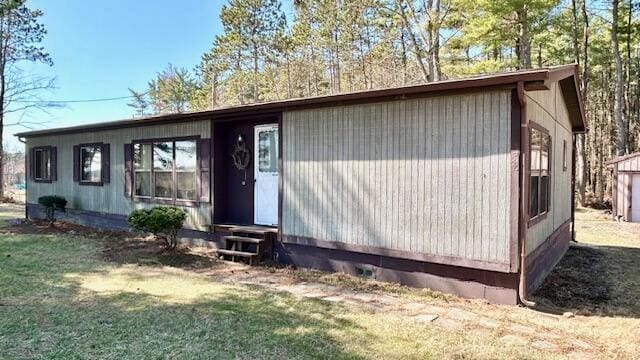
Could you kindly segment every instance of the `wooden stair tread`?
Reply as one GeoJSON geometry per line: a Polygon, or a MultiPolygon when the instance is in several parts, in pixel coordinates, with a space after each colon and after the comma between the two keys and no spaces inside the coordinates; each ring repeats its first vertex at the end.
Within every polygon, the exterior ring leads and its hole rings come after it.
{"type": "Polygon", "coordinates": [[[229,229],[232,232],[244,233],[259,234],[263,235],[269,233],[277,233],[277,229],[273,228],[263,227],[252,227],[246,226],[248,227],[233,227],[229,229]]]}
{"type": "Polygon", "coordinates": [[[247,257],[254,257],[258,256],[258,254],[241,251],[231,250],[222,249],[218,249],[217,252],[219,254],[234,256],[247,257]]]}
{"type": "Polygon", "coordinates": [[[224,236],[223,239],[233,241],[239,242],[252,243],[256,244],[261,243],[265,241],[264,239],[253,238],[247,237],[228,235],[230,236],[224,236]]]}

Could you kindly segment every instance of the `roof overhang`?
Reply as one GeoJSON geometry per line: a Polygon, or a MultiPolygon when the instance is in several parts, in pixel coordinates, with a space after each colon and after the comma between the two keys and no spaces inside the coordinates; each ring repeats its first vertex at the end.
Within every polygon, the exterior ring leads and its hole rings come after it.
{"type": "Polygon", "coordinates": [[[568,65],[557,67],[526,70],[479,76],[461,79],[447,80],[417,85],[323,96],[285,100],[221,108],[205,111],[170,114],[68,127],[25,132],[14,135],[23,138],[94,131],[102,131],[114,129],[210,119],[223,121],[258,116],[275,116],[281,112],[301,109],[376,102],[429,96],[435,93],[470,92],[498,88],[515,88],[518,82],[523,82],[526,90],[532,91],[548,89],[550,80],[560,82],[569,111],[574,132],[585,131],[586,127],[577,82],[577,65],[568,65]]]}
{"type": "Polygon", "coordinates": [[[637,153],[633,153],[616,157],[610,160],[605,162],[605,166],[606,164],[608,167],[617,163],[623,161],[636,157],[640,156],[640,152],[635,152],[637,153]]]}

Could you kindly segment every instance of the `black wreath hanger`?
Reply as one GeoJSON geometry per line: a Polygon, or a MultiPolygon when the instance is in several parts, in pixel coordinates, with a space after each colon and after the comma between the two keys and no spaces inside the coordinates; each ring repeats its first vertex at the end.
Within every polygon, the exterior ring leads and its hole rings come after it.
{"type": "Polygon", "coordinates": [[[251,154],[249,150],[246,145],[245,139],[243,135],[239,134],[236,140],[233,151],[231,155],[233,162],[234,166],[239,170],[244,172],[244,179],[241,185],[246,185],[247,172],[251,159],[251,154]]]}

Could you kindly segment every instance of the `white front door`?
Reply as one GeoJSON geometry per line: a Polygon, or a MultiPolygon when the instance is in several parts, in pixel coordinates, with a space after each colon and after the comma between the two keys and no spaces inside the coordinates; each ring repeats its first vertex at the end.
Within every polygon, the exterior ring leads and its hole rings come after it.
{"type": "Polygon", "coordinates": [[[631,178],[632,183],[631,206],[631,222],[640,222],[640,174],[632,174],[632,180],[631,178]]]}
{"type": "Polygon", "coordinates": [[[278,124],[271,124],[269,125],[260,125],[255,127],[255,143],[254,148],[255,154],[254,175],[255,179],[254,192],[254,223],[262,225],[277,225],[278,219],[278,124]]]}

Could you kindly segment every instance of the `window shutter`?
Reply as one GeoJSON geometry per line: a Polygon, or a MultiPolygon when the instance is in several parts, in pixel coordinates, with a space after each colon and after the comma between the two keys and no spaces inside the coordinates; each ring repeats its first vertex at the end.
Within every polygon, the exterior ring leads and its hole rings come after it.
{"type": "Polygon", "coordinates": [[[133,193],[132,191],[133,183],[133,144],[124,144],[124,191],[126,197],[132,197],[133,193]]]}
{"type": "Polygon", "coordinates": [[[57,181],[57,147],[51,147],[50,152],[50,161],[51,171],[50,178],[51,176],[51,181],[57,181]]]}
{"type": "Polygon", "coordinates": [[[80,165],[79,163],[80,159],[79,150],[79,146],[74,144],[73,149],[73,180],[74,182],[78,182],[80,177],[79,175],[80,171],[80,165]]]}
{"type": "Polygon", "coordinates": [[[211,168],[211,139],[200,139],[198,144],[199,160],[199,179],[198,183],[199,200],[202,202],[210,202],[210,190],[211,168]]]}
{"type": "Polygon", "coordinates": [[[105,184],[110,183],[110,144],[102,144],[101,147],[101,159],[102,165],[101,163],[102,169],[101,173],[102,175],[102,183],[105,184]]]}
{"type": "Polygon", "coordinates": [[[33,149],[29,149],[28,155],[26,160],[27,164],[28,178],[33,181],[34,179],[34,162],[35,164],[34,157],[34,151],[33,149]]]}

